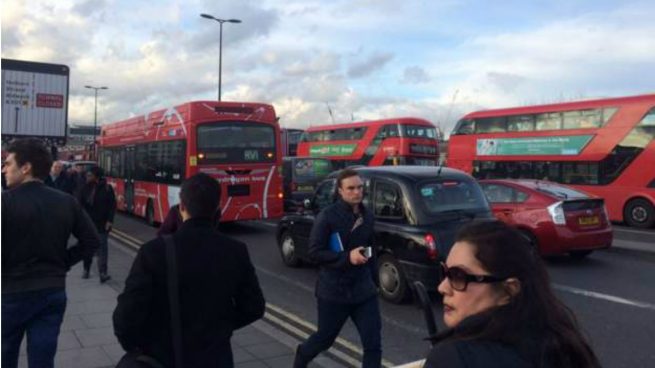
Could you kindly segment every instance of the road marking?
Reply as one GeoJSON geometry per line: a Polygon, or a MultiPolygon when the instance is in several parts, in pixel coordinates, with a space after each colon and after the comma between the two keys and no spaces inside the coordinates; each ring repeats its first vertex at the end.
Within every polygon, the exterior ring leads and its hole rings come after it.
{"type": "MultiPolygon", "coordinates": [[[[303,331],[268,313],[265,313],[264,318],[268,320],[269,322],[295,334],[303,339],[307,339],[310,335],[303,331]]],[[[330,353],[336,356],[343,361],[348,363],[353,367],[359,367],[362,363],[354,358],[351,357],[333,347],[327,349],[330,353]]]]}
{"type": "Polygon", "coordinates": [[[122,235],[121,234],[112,232],[110,235],[113,238],[119,241],[124,244],[130,248],[138,251],[140,247],[140,244],[138,244],[132,241],[128,238],[126,238],[122,235]]]}
{"type": "Polygon", "coordinates": [[[299,288],[314,294],[314,288],[306,285],[302,283],[291,278],[287,277],[266,269],[262,268],[258,266],[254,266],[257,270],[267,275],[282,281],[293,285],[299,288]]]}
{"type": "Polygon", "coordinates": [[[616,303],[623,304],[639,308],[647,309],[655,311],[655,304],[632,300],[619,297],[607,294],[600,293],[577,288],[564,285],[553,284],[553,288],[557,290],[564,291],[593,298],[604,300],[616,303]]]}
{"type": "Polygon", "coordinates": [[[631,229],[633,228],[620,227],[614,226],[614,230],[617,232],[622,232],[633,233],[643,235],[655,235],[655,232],[647,230],[631,229]]]}
{"type": "Polygon", "coordinates": [[[137,245],[139,245],[143,243],[143,241],[130,235],[129,234],[122,231],[114,228],[110,234],[114,233],[113,234],[129,240],[133,243],[137,245]]]}
{"type": "MultiPolygon", "coordinates": [[[[306,328],[313,332],[317,332],[317,326],[286,310],[270,303],[266,303],[266,307],[277,313],[278,313],[306,328]]],[[[338,336],[335,341],[335,342],[341,346],[363,357],[363,351],[358,347],[352,343],[338,336]]],[[[286,327],[288,326],[291,331],[298,334],[306,339],[309,335],[284,321],[276,317],[270,315],[270,313],[265,313],[274,319],[274,322],[286,327]]],[[[385,359],[382,359],[382,365],[386,367],[394,367],[394,364],[385,359]]],[[[361,365],[361,362],[355,361],[354,365],[357,366],[361,365]]],[[[339,352],[339,354],[335,354],[340,356],[340,354],[344,354],[339,352]]]]}
{"type": "MultiPolygon", "coordinates": [[[[296,287],[312,294],[315,292],[314,287],[311,287],[291,278],[279,274],[261,267],[255,266],[256,270],[269,276],[277,279],[281,281],[292,285],[296,287]]],[[[422,328],[415,327],[386,316],[382,315],[382,320],[388,324],[401,329],[408,332],[412,333],[421,334],[427,334],[426,330],[422,328]]]]}

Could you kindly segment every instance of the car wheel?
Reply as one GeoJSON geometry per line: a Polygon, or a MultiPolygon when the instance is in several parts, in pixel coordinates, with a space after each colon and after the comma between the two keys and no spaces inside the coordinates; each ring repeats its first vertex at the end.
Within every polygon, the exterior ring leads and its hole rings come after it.
{"type": "Polygon", "coordinates": [[[571,250],[570,255],[573,259],[580,260],[581,260],[588,256],[588,255],[592,253],[592,250],[579,250],[577,251],[572,251],[571,250]]]}
{"type": "Polygon", "coordinates": [[[145,216],[146,222],[149,226],[155,226],[154,211],[152,200],[149,199],[147,203],[145,216]]]}
{"type": "Polygon", "coordinates": [[[297,255],[296,250],[295,243],[291,234],[287,231],[285,231],[280,238],[279,244],[280,252],[282,259],[284,264],[290,267],[296,267],[300,265],[300,260],[297,255]]]}
{"type": "Polygon", "coordinates": [[[655,223],[655,209],[649,201],[644,199],[639,198],[629,201],[624,210],[624,221],[630,226],[640,228],[651,228],[655,223]]]}
{"type": "Polygon", "coordinates": [[[378,271],[381,297],[395,304],[399,304],[406,300],[410,293],[406,277],[403,272],[398,261],[392,256],[388,254],[384,254],[378,258],[378,271]]]}

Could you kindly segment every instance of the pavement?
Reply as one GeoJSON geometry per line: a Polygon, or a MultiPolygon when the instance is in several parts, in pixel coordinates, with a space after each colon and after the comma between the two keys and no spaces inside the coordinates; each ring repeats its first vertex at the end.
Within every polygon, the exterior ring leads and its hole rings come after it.
{"type": "MultiPolygon", "coordinates": [[[[99,281],[95,262],[94,262],[90,279],[82,279],[82,263],[78,264],[69,271],[66,282],[68,302],[59,338],[55,360],[55,368],[114,368],[124,353],[113,332],[112,315],[117,303],[117,297],[122,290],[134,257],[136,253],[110,238],[109,253],[109,268],[112,279],[103,285],[99,281]]],[[[281,331],[262,319],[235,332],[232,339],[232,346],[236,368],[287,368],[292,366],[295,348],[300,340],[281,331]]],[[[345,366],[326,355],[320,355],[309,367],[341,368],[345,366]]],[[[19,360],[19,367],[28,367],[24,339],[19,360]]]]}

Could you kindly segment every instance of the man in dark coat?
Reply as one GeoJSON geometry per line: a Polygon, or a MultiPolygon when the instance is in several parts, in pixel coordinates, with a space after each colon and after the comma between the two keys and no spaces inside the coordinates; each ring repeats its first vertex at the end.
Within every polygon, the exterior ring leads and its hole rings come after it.
{"type": "MultiPolygon", "coordinates": [[[[265,301],[245,244],[218,233],[212,226],[212,218],[218,209],[220,198],[220,186],[216,180],[205,174],[197,174],[184,181],[181,187],[179,209],[184,221],[181,227],[173,235],[177,260],[182,348],[185,368],[200,367],[230,368],[234,366],[230,342],[233,331],[243,327],[262,317],[265,309],[265,301]]],[[[162,238],[158,237],[140,247],[113,315],[114,331],[122,347],[129,352],[139,351],[155,359],[167,367],[172,367],[174,362],[167,280],[166,246],[162,238]]]]}
{"type": "Polygon", "coordinates": [[[20,344],[27,333],[27,359],[30,367],[53,367],[59,332],[66,306],[66,294],[65,290],[66,274],[70,267],[95,251],[100,241],[91,220],[73,197],[44,185],[42,179],[47,176],[51,166],[50,152],[41,141],[34,139],[25,139],[12,142],[7,149],[8,153],[3,169],[9,190],[2,192],[2,364],[2,368],[13,368],[17,366],[20,344]],[[78,239],[77,245],[68,248],[68,241],[71,234],[78,239]]]}
{"type": "Polygon", "coordinates": [[[51,168],[50,173],[45,179],[44,182],[47,185],[53,188],[60,190],[69,194],[73,194],[74,185],[68,175],[63,169],[63,163],[60,161],[54,161],[51,168]]]}
{"type": "Polygon", "coordinates": [[[316,289],[318,309],[318,330],[302,344],[298,346],[294,362],[294,368],[305,368],[314,357],[331,346],[348,318],[352,319],[358,330],[364,349],[363,368],[379,368],[381,364],[381,320],[377,295],[378,276],[373,244],[374,234],[374,217],[362,204],[363,194],[363,182],[355,170],[345,169],[337,177],[337,187],[339,198],[337,202],[325,208],[317,217],[310,234],[309,256],[320,268],[316,289]]]}
{"type": "MultiPolygon", "coordinates": [[[[81,190],[79,196],[79,200],[83,207],[90,216],[94,223],[100,236],[101,244],[97,252],[98,260],[98,267],[100,282],[103,283],[111,278],[108,274],[108,235],[112,228],[116,206],[116,202],[113,188],[105,180],[103,170],[97,166],[93,166],[86,172],[86,184],[81,190]]],[[[84,258],[84,271],[83,278],[89,278],[90,269],[93,257],[84,258]]]]}

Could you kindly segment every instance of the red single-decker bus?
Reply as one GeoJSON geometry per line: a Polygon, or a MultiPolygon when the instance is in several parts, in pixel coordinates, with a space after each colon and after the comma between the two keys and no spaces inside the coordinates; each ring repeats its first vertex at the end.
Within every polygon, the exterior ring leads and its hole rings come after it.
{"type": "Polygon", "coordinates": [[[178,203],[180,186],[182,180],[201,171],[215,178],[221,185],[220,221],[224,222],[282,217],[283,210],[283,195],[281,173],[280,131],[274,109],[271,105],[256,103],[198,101],[183,104],[103,126],[100,140],[99,163],[106,170],[108,181],[116,190],[118,209],[145,217],[148,223],[162,222],[170,207],[178,203]]]}

